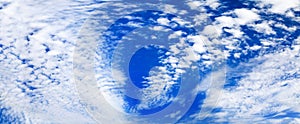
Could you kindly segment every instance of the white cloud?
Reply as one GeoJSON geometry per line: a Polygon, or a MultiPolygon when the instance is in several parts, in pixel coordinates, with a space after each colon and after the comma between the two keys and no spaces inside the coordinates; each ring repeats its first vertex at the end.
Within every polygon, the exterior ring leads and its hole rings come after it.
{"type": "Polygon", "coordinates": [[[216,18],[217,22],[220,22],[218,23],[224,27],[230,27],[234,26],[237,22],[234,21],[236,20],[232,17],[226,16],[220,16],[222,17],[218,17],[216,18]]]}
{"type": "Polygon", "coordinates": [[[168,39],[172,39],[181,37],[182,33],[183,34],[185,33],[181,31],[175,31],[175,32],[169,35],[168,38],[168,39]]]}
{"type": "Polygon", "coordinates": [[[275,30],[274,32],[273,30],[270,26],[270,24],[268,22],[264,21],[264,22],[257,24],[251,24],[252,28],[253,26],[255,30],[261,33],[264,33],[268,35],[272,34],[276,34],[275,30]]]}
{"type": "MultiPolygon", "coordinates": [[[[0,93],[4,92],[6,94],[2,105],[13,109],[11,113],[17,115],[24,112],[26,118],[34,123],[45,122],[44,120],[60,123],[92,123],[94,122],[88,114],[77,97],[76,90],[72,82],[72,60],[75,43],[77,39],[76,34],[79,29],[83,19],[87,18],[88,15],[87,10],[94,8],[103,8],[108,10],[106,7],[99,4],[95,4],[82,7],[81,3],[73,1],[49,1],[44,2],[38,1],[18,2],[14,2],[5,8],[1,9],[1,16],[0,23],[6,27],[0,29],[1,44],[8,46],[15,46],[7,49],[1,49],[4,54],[0,54],[1,66],[0,80],[2,84],[0,87],[0,93]],[[39,87],[36,91],[41,93],[44,98],[33,97],[32,98],[25,95],[31,91],[22,92],[20,88],[26,88],[21,82],[17,82],[16,79],[23,81],[29,80],[39,78],[31,83],[32,86],[39,87]],[[27,68],[28,64],[21,64],[21,60],[17,57],[31,59],[30,64],[41,68],[36,70],[27,68]],[[33,33],[33,35],[28,37],[31,41],[27,44],[25,37],[35,29],[39,29],[39,31],[33,33]],[[61,82],[60,85],[51,84],[52,79],[48,79],[47,75],[61,82]],[[50,49],[49,53],[45,53],[43,44],[48,45],[50,49]],[[45,103],[30,102],[35,99],[41,100],[45,103]],[[48,100],[49,105],[43,105],[46,103],[45,99],[48,100]],[[36,75],[31,75],[32,70],[36,75]],[[1,67],[8,68],[3,70],[1,67]],[[50,36],[54,34],[57,36],[50,36]]],[[[289,108],[292,110],[299,111],[299,98],[295,97],[295,94],[299,94],[299,79],[289,79],[281,81],[275,79],[286,74],[299,73],[299,60],[293,57],[299,48],[300,37],[295,40],[294,51],[287,52],[276,55],[268,55],[260,58],[268,60],[266,62],[249,72],[246,77],[240,81],[238,86],[231,91],[224,90],[224,95],[219,105],[225,110],[215,114],[220,120],[233,119],[239,119],[239,117],[248,117],[257,113],[260,115],[266,114],[271,110],[281,115],[285,114],[282,110],[289,108]],[[287,86],[282,87],[280,86],[287,84],[287,86]],[[275,103],[280,106],[274,106],[275,103]]],[[[240,9],[236,9],[228,13],[237,15],[237,17],[232,17],[228,15],[224,15],[216,18],[215,25],[207,25],[201,33],[205,35],[188,37],[194,40],[195,44],[191,47],[188,47],[181,41],[176,45],[169,47],[173,54],[178,55],[184,53],[185,55],[178,57],[169,57],[165,62],[169,62],[178,74],[185,73],[185,68],[189,68],[193,62],[202,58],[208,60],[203,63],[209,65],[214,64],[218,57],[229,56],[228,51],[223,51],[211,46],[223,44],[230,50],[239,49],[235,45],[238,41],[233,38],[238,38],[242,37],[243,33],[238,26],[243,25],[250,25],[257,31],[269,34],[276,34],[270,26],[270,22],[264,21],[258,24],[253,24],[254,21],[259,20],[258,10],[240,9]],[[224,30],[233,34],[233,37],[218,39],[221,35],[223,27],[231,27],[224,30]],[[203,41],[208,41],[209,50],[210,54],[199,56],[195,53],[202,53],[206,51],[206,45],[203,41]]],[[[148,105],[147,101],[157,102],[158,98],[167,99],[163,94],[162,88],[167,85],[171,85],[178,76],[171,78],[164,67],[160,67],[161,73],[155,74],[147,78],[152,81],[152,86],[144,93],[148,96],[144,100],[144,105],[148,105]],[[165,84],[160,84],[157,82],[165,82],[165,84]]],[[[300,20],[290,9],[299,10],[299,0],[293,0],[283,1],[275,0],[270,1],[265,0],[260,3],[264,6],[270,4],[273,6],[266,11],[283,14],[287,11],[288,16],[300,20]]],[[[108,89],[118,88],[122,86],[127,79],[122,73],[114,70],[118,85],[111,86],[116,82],[112,83],[106,72],[102,70],[100,77],[105,77],[99,81],[108,89]]],[[[202,5],[208,5],[214,9],[218,8],[221,5],[215,0],[211,0],[206,2],[195,1],[187,2],[188,6],[194,10],[203,10],[202,5]]],[[[111,104],[119,109],[124,102],[112,92],[105,92],[104,98],[99,101],[107,100],[112,102],[111,104]]],[[[119,119],[126,119],[117,112],[109,110],[112,108],[105,102],[101,103],[103,112],[108,112],[107,117],[112,117],[119,119]]],[[[262,46],[256,46],[250,47],[250,50],[257,50],[263,47],[269,47],[277,44],[271,39],[261,39],[262,46]]],[[[172,5],[164,5],[165,12],[187,14],[187,10],[178,10],[172,5]]],[[[116,15],[123,15],[127,7],[134,7],[130,5],[125,6],[121,3],[116,3],[111,5],[118,8],[116,15]]],[[[102,11],[99,18],[106,19],[102,22],[112,22],[121,16],[106,16],[107,12],[102,11]]],[[[196,15],[193,20],[196,25],[201,25],[202,21],[208,19],[208,15],[196,15]]],[[[297,30],[297,26],[289,27],[279,23],[274,26],[282,28],[291,32],[297,30]]],[[[169,25],[169,20],[165,18],[161,18],[157,20],[160,24],[169,25]]],[[[156,26],[150,29],[157,31],[171,31],[159,26],[156,26]]],[[[204,104],[207,106],[211,105],[208,101],[215,92],[210,92],[208,99],[204,104]]],[[[182,25],[189,23],[177,18],[173,19],[182,25]]],[[[201,86],[197,90],[207,90],[209,85],[201,86]]],[[[177,37],[184,32],[179,31],[174,33],[177,37]]],[[[242,53],[235,53],[234,56],[238,59],[242,53]]],[[[96,95],[89,96],[92,101],[96,95]]],[[[106,25],[98,28],[107,29],[106,25]]],[[[256,120],[264,118],[255,116],[256,120]]],[[[131,25],[139,26],[131,22],[131,25]]],[[[157,36],[151,36],[156,40],[157,36]]],[[[300,120],[294,119],[295,123],[300,120]]],[[[274,122],[277,120],[269,120],[274,122]]]]}
{"type": "Polygon", "coordinates": [[[202,91],[206,91],[207,95],[203,105],[199,106],[200,108],[201,106],[201,110],[197,115],[193,115],[191,116],[196,116],[197,119],[201,120],[208,116],[212,110],[212,109],[216,107],[218,103],[219,96],[222,95],[222,89],[224,85],[225,81],[226,73],[226,69],[225,67],[221,67],[216,71],[212,72],[206,76],[206,78],[196,87],[194,92],[198,93],[198,92],[202,91]]]}
{"type": "Polygon", "coordinates": [[[194,45],[192,46],[193,50],[199,53],[205,53],[203,52],[207,51],[205,47],[205,42],[208,42],[204,40],[206,39],[200,35],[195,35],[197,36],[188,36],[188,40],[189,39],[194,42],[194,45]]]}
{"type": "Polygon", "coordinates": [[[235,13],[238,17],[235,21],[241,25],[246,25],[244,24],[252,23],[254,21],[259,19],[260,18],[259,15],[254,12],[254,10],[251,10],[243,8],[241,9],[235,9],[234,11],[235,13]]]}
{"type": "Polygon", "coordinates": [[[187,4],[190,8],[194,10],[199,9],[198,7],[201,7],[199,6],[204,5],[199,1],[190,1],[192,2],[188,2],[187,4]]]}
{"type": "Polygon", "coordinates": [[[207,14],[198,14],[200,15],[196,15],[193,20],[195,25],[200,25],[207,22],[208,16],[207,14]]]}
{"type": "Polygon", "coordinates": [[[300,1],[298,0],[292,0],[284,1],[284,2],[280,0],[260,0],[262,5],[261,6],[273,5],[272,6],[270,9],[267,10],[274,13],[284,14],[287,10],[294,8],[299,8],[300,6],[300,1]]]}
{"type": "Polygon", "coordinates": [[[249,48],[252,50],[258,50],[262,47],[261,46],[255,45],[249,48]]]}
{"type": "Polygon", "coordinates": [[[232,37],[239,38],[243,36],[241,35],[245,34],[238,29],[224,29],[225,31],[230,33],[234,36],[232,37]]]}
{"type": "Polygon", "coordinates": [[[187,3],[188,6],[193,10],[203,11],[204,9],[200,6],[208,6],[212,8],[213,9],[215,9],[221,5],[218,0],[214,0],[200,1],[193,1],[189,0],[187,3]]]}
{"type": "Polygon", "coordinates": [[[206,25],[201,33],[202,34],[207,36],[211,38],[215,38],[221,36],[222,30],[219,26],[211,25],[207,25],[207,27],[206,25]]]}
{"type": "Polygon", "coordinates": [[[158,21],[157,22],[163,25],[169,25],[170,22],[171,21],[166,18],[160,18],[156,20],[158,21]]]}
{"type": "Polygon", "coordinates": [[[176,13],[179,11],[173,6],[175,5],[171,5],[167,4],[165,5],[164,6],[164,12],[169,13],[176,13]]]}
{"type": "Polygon", "coordinates": [[[293,32],[297,30],[297,26],[288,27],[285,25],[281,23],[277,23],[273,25],[276,27],[281,28],[290,32],[293,32]]]}
{"type": "MultiPolygon", "coordinates": [[[[292,78],[282,78],[294,74],[298,74],[300,71],[299,69],[300,65],[298,62],[300,57],[296,58],[294,56],[299,54],[299,51],[287,50],[286,52],[275,54],[266,55],[252,61],[247,64],[252,64],[256,65],[257,61],[266,60],[262,65],[256,66],[249,72],[245,72],[246,76],[240,81],[239,81],[237,86],[229,90],[223,90],[223,92],[216,108],[220,107],[222,110],[221,112],[213,113],[210,115],[220,119],[219,121],[239,122],[251,118],[250,122],[261,121],[268,121],[273,122],[277,121],[281,122],[285,119],[264,120],[266,119],[262,116],[275,113],[280,114],[288,114],[283,111],[288,110],[299,112],[299,100],[300,84],[298,83],[300,79],[291,77],[292,78]]],[[[242,68],[247,67],[245,63],[240,65],[242,68]]],[[[294,118],[290,118],[293,120],[294,118]]]]}
{"type": "Polygon", "coordinates": [[[152,26],[154,27],[149,27],[149,29],[156,31],[164,31],[165,32],[170,31],[170,29],[160,26],[152,26]]]}
{"type": "Polygon", "coordinates": [[[219,0],[207,0],[209,1],[205,1],[207,2],[206,5],[208,5],[213,9],[215,9],[221,5],[218,1],[219,0]]]}

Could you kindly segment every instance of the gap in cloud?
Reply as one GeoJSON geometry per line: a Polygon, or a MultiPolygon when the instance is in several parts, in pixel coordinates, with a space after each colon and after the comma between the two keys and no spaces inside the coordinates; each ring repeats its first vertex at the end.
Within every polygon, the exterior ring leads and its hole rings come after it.
{"type": "MultiPolygon", "coordinates": [[[[13,111],[9,108],[7,108],[0,106],[0,123],[3,124],[8,122],[11,123],[24,123],[24,119],[23,119],[24,117],[12,112],[13,111]]],[[[1,102],[0,100],[0,104],[1,106],[1,102]]]]}
{"type": "MultiPolygon", "coordinates": [[[[144,115],[155,113],[160,111],[167,107],[171,102],[172,98],[174,98],[178,93],[179,88],[180,84],[180,78],[177,80],[178,84],[173,84],[172,86],[168,86],[163,83],[168,83],[163,77],[153,80],[151,78],[153,76],[155,77],[156,75],[161,76],[159,75],[161,70],[160,67],[167,66],[161,63],[161,61],[166,58],[166,54],[167,50],[154,45],[150,45],[142,48],[135,52],[130,61],[129,66],[129,73],[131,80],[137,87],[141,88],[141,91],[139,95],[140,99],[132,98],[129,96],[124,95],[124,102],[126,100],[125,111],[129,113],[134,113],[144,115]],[[158,89],[165,91],[159,95],[153,92],[157,92],[153,88],[163,88],[161,87],[148,87],[152,85],[160,85],[164,86],[163,89],[158,89]],[[153,93],[157,95],[155,98],[151,98],[153,93]],[[143,104],[148,104],[147,107],[143,104]],[[148,91],[142,91],[146,89],[148,91]],[[146,101],[150,99],[152,101],[146,101]],[[147,79],[149,78],[152,80],[147,79]],[[145,97],[146,99],[142,98],[145,97]]],[[[168,67],[166,69],[169,71],[173,72],[175,71],[168,67]]],[[[130,88],[125,90],[125,92],[132,92],[126,90],[131,90],[130,88]]],[[[174,74],[170,74],[174,79],[174,74]]]]}
{"type": "Polygon", "coordinates": [[[153,67],[158,66],[163,66],[163,64],[159,62],[162,60],[162,56],[165,55],[166,51],[166,50],[152,46],[148,46],[140,49],[136,52],[135,53],[132,57],[129,64],[129,73],[131,81],[138,87],[141,88],[145,88],[149,86],[149,85],[145,79],[145,77],[149,77],[149,73],[153,67]]]}

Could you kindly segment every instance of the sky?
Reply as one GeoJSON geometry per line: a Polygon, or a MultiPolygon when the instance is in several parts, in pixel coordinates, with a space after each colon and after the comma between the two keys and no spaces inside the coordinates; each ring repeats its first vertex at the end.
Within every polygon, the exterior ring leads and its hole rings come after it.
{"type": "Polygon", "coordinates": [[[104,123],[108,122],[127,123],[148,121],[156,117],[164,117],[165,121],[178,122],[191,122],[198,123],[202,122],[227,123],[256,122],[277,123],[296,123],[300,121],[299,94],[300,86],[299,82],[300,19],[300,1],[296,0],[283,1],[277,0],[238,1],[208,0],[190,0],[178,1],[160,0],[139,2],[134,0],[119,1],[75,0],[58,1],[26,0],[22,1],[14,0],[0,0],[0,7],[0,114],[0,122],[43,123],[104,123]],[[130,81],[135,78],[129,76],[138,76],[138,85],[144,84],[142,89],[134,86],[130,81]],[[152,116],[136,116],[141,110],[156,113],[152,116]],[[128,96],[139,99],[138,104],[128,100],[128,96]],[[160,56],[159,60],[146,55],[160,56]],[[151,109],[162,106],[161,111],[151,109]],[[147,20],[145,15],[149,15],[151,19],[147,20]],[[140,61],[145,61],[138,67],[140,61]],[[179,109],[173,106],[181,106],[179,109]],[[147,68],[143,67],[148,64],[147,68]]]}

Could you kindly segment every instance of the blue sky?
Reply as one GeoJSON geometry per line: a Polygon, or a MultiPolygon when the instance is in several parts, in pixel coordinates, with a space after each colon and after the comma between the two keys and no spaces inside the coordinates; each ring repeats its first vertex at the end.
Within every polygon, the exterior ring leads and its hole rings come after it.
{"type": "MultiPolygon", "coordinates": [[[[300,19],[299,15],[300,9],[298,0],[280,1],[281,0],[233,1],[213,0],[155,1],[145,1],[141,3],[133,0],[123,1],[90,1],[72,0],[60,1],[56,0],[44,1],[37,0],[15,1],[5,0],[0,2],[0,82],[0,122],[49,123],[89,123],[104,122],[129,123],[142,121],[135,114],[142,110],[149,110],[153,113],[158,111],[152,109],[160,106],[167,113],[156,113],[154,117],[165,117],[166,121],[177,122],[190,122],[239,123],[244,122],[295,123],[299,122],[299,92],[300,86],[299,81],[300,19]],[[149,21],[149,15],[133,13],[146,10],[162,11],[161,15],[152,14],[149,21]],[[131,104],[125,99],[126,95],[139,99],[139,104],[131,104]],[[182,107],[184,102],[192,107],[182,107]],[[172,108],[172,105],[179,105],[179,109],[172,108]],[[115,43],[109,42],[106,35],[115,43]],[[131,84],[131,79],[138,88],[131,84]],[[147,84],[143,88],[140,84],[147,84]],[[149,47],[154,44],[155,48],[149,47]],[[134,109],[127,110],[133,106],[134,109]]],[[[154,119],[147,115],[145,119],[154,119]]]]}

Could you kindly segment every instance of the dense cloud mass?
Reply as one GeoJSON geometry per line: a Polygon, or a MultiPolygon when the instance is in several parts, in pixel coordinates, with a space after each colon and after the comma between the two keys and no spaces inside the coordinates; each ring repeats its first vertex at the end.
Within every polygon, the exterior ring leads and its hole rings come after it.
{"type": "Polygon", "coordinates": [[[300,0],[251,0],[247,1],[235,0],[231,1],[217,0],[185,0],[181,1],[161,0],[139,2],[135,0],[120,1],[74,0],[51,0],[47,1],[39,0],[0,0],[0,123],[106,123],[110,122],[121,123],[138,123],[150,121],[180,123],[250,123],[300,123],[300,57],[300,0]],[[141,89],[133,88],[128,82],[134,78],[132,82],[145,81],[137,85],[141,89]],[[140,62],[152,62],[155,68],[148,67],[140,62]],[[147,56],[140,58],[137,53],[146,53],[154,58],[147,56]],[[138,116],[151,113],[163,111],[153,116],[138,116]],[[150,120],[159,115],[163,120],[150,120]],[[142,72],[140,68],[147,68],[147,73],[142,72]],[[171,108],[176,103],[178,110],[171,108]],[[166,114],[162,113],[169,108],[166,114]],[[137,73],[130,77],[131,73],[137,73]],[[129,65],[134,62],[134,66],[129,65]]]}

